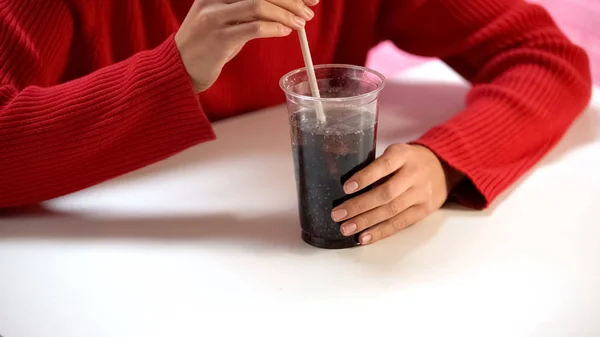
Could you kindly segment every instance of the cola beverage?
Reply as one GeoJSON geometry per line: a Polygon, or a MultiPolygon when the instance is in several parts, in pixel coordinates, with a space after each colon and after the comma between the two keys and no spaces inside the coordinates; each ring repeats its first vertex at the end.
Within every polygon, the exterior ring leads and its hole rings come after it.
{"type": "MultiPolygon", "coordinates": [[[[339,249],[352,247],[358,244],[357,237],[344,237],[340,231],[340,224],[333,221],[331,217],[332,209],[357,194],[347,196],[343,189],[343,184],[354,174],[372,162],[375,158],[376,135],[377,125],[376,116],[359,110],[338,109],[326,111],[327,118],[325,123],[318,122],[315,110],[301,110],[290,116],[290,121],[297,188],[300,220],[303,241],[320,248],[339,249]]],[[[368,189],[359,192],[365,193],[368,189]]]]}
{"type": "Polygon", "coordinates": [[[316,247],[334,249],[350,248],[358,245],[357,234],[353,237],[346,237],[341,234],[340,224],[333,221],[331,217],[332,209],[351,198],[368,191],[368,187],[353,195],[346,195],[342,185],[354,174],[372,162],[375,158],[377,123],[379,111],[378,98],[386,83],[383,75],[371,69],[354,65],[331,64],[314,66],[319,96],[313,95],[305,68],[297,69],[285,74],[280,81],[280,86],[285,94],[290,125],[296,178],[299,212],[303,240],[316,247]]]}

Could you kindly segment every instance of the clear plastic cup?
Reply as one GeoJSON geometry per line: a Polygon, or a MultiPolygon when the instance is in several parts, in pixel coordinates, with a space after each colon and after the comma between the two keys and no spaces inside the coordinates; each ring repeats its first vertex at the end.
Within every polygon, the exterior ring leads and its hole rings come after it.
{"type": "Polygon", "coordinates": [[[331,217],[332,209],[355,195],[346,195],[343,190],[343,184],[355,173],[369,164],[375,159],[378,112],[378,96],[385,84],[385,78],[381,74],[363,67],[348,65],[320,65],[315,67],[316,76],[321,98],[312,97],[305,68],[292,71],[281,78],[280,86],[286,95],[295,168],[302,239],[309,244],[320,248],[337,249],[353,247],[358,245],[357,237],[344,237],[340,231],[340,224],[333,221],[331,217]],[[322,107],[326,118],[324,122],[319,119],[316,110],[318,104],[322,107]]]}

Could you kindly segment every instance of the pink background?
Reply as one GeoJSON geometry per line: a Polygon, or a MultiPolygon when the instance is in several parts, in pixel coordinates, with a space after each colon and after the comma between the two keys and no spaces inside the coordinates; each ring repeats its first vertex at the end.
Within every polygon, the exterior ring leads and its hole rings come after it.
{"type": "MultiPolygon", "coordinates": [[[[592,68],[595,84],[600,86],[600,0],[531,0],[529,1],[541,4],[549,10],[559,25],[573,41],[583,47],[585,47],[589,54],[592,62],[592,68]]],[[[385,75],[392,75],[404,69],[412,67],[428,60],[419,58],[400,52],[392,43],[385,42],[373,50],[367,65],[380,71],[385,75]]]]}

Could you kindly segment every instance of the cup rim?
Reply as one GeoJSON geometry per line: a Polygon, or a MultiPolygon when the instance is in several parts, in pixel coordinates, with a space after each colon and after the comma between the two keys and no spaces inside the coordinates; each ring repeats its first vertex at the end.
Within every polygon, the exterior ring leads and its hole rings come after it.
{"type": "Polygon", "coordinates": [[[386,79],[384,75],[377,71],[366,67],[347,64],[322,64],[314,66],[314,69],[333,68],[351,69],[364,71],[372,74],[376,76],[381,80],[381,84],[375,89],[370,92],[350,97],[328,98],[319,98],[298,94],[288,89],[284,88],[284,79],[289,78],[289,77],[301,72],[306,71],[306,67],[299,68],[291,71],[282,76],[279,82],[279,87],[283,90],[285,94],[293,97],[308,101],[335,102],[341,102],[357,100],[379,93],[386,85],[386,79]]]}

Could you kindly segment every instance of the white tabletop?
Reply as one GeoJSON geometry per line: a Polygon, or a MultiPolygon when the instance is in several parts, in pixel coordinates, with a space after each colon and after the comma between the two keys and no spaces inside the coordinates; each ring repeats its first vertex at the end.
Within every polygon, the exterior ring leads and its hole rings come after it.
{"type": "MultiPolygon", "coordinates": [[[[578,120],[557,148],[488,211],[478,212],[456,208],[441,210],[428,219],[376,245],[341,251],[320,250],[306,245],[300,239],[294,179],[285,109],[278,107],[216,124],[219,140],[193,148],[163,162],[93,188],[45,204],[46,209],[0,219],[0,335],[7,337],[32,337],[235,336],[253,331],[276,336],[372,335],[377,336],[600,336],[600,200],[600,90],[596,90],[592,107],[578,120]]],[[[379,152],[389,143],[408,140],[460,110],[467,87],[443,64],[434,62],[392,78],[382,96],[379,152]]]]}

